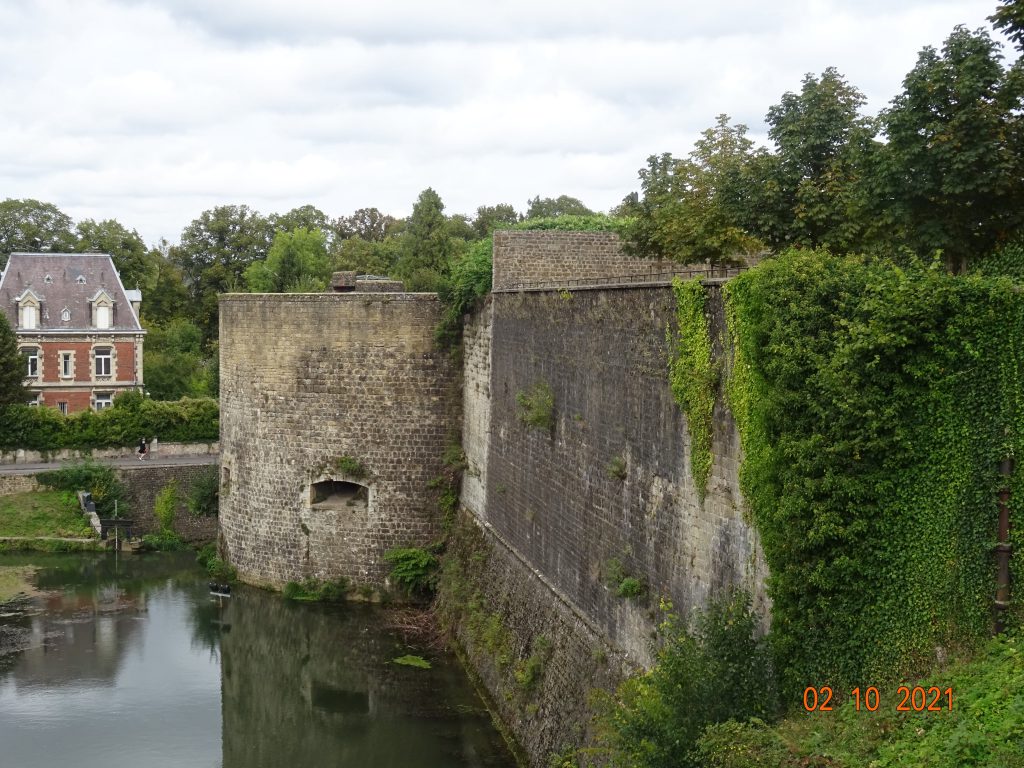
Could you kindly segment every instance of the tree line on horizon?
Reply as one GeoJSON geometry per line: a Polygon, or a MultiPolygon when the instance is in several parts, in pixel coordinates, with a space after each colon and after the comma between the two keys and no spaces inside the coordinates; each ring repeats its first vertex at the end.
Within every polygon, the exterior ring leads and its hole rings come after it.
{"type": "MultiPolygon", "coordinates": [[[[1024,64],[1019,56],[1006,67],[1001,47],[988,30],[956,27],[940,49],[924,47],[898,95],[876,116],[863,115],[864,95],[833,68],[804,78],[798,91],[785,93],[765,116],[772,147],[756,147],[744,126],[721,114],[685,158],[666,153],[650,156],[639,174],[640,192],[631,192],[610,212],[632,253],[690,263],[721,263],[795,247],[872,254],[904,264],[941,264],[955,273],[990,266],[1024,277],[1024,64]]],[[[217,296],[225,291],[298,292],[325,290],[332,270],[351,270],[400,278],[409,290],[436,291],[464,303],[489,287],[489,254],[480,250],[494,229],[546,219],[595,215],[582,201],[571,197],[532,198],[523,214],[508,202],[478,207],[475,216],[447,215],[439,193],[429,188],[420,193],[409,218],[396,218],[370,206],[334,219],[311,204],[266,216],[245,205],[220,205],[203,212],[183,229],[178,243],[160,242],[148,248],[137,231],[113,219],[75,222],[52,203],[14,199],[0,201],[0,267],[13,251],[100,251],[110,253],[126,287],[142,288],[147,390],[158,399],[217,394],[217,296]]],[[[1024,43],[1024,1],[1000,3],[990,20],[1020,50],[1024,43]]]]}

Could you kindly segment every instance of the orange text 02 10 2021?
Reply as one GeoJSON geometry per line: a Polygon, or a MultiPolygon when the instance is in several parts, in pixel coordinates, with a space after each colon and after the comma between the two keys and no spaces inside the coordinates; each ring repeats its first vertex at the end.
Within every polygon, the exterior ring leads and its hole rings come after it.
{"type": "MultiPolygon", "coordinates": [[[[895,696],[887,697],[886,701],[887,705],[894,705],[896,711],[907,712],[935,712],[952,711],[954,698],[952,688],[913,686],[900,685],[897,689],[895,696]]],[[[831,712],[836,705],[833,689],[827,686],[821,687],[807,687],[803,694],[803,706],[807,712],[831,712]]],[[[866,688],[855,687],[848,694],[856,711],[864,711],[875,712],[883,703],[878,687],[871,686],[866,688]]]]}

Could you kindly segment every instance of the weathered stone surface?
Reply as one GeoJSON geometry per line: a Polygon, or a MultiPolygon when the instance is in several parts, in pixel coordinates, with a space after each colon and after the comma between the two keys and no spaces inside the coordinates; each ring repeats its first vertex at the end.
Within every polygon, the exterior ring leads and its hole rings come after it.
{"type": "Polygon", "coordinates": [[[432,340],[440,309],[435,294],[343,294],[228,295],[221,298],[221,533],[229,558],[243,580],[277,586],[306,577],[347,579],[353,583],[384,586],[389,568],[382,558],[387,548],[426,544],[441,535],[433,479],[439,475],[446,440],[457,438],[456,374],[447,353],[436,349],[432,340]],[[354,482],[367,487],[369,504],[329,509],[310,505],[310,485],[325,480],[354,482]],[[345,456],[365,467],[366,478],[346,474],[334,465],[345,456]]]}
{"type": "Polygon", "coordinates": [[[624,253],[619,236],[612,232],[576,232],[547,230],[541,231],[510,230],[494,232],[493,287],[495,291],[514,287],[521,283],[556,282],[568,280],[635,275],[649,273],[670,273],[685,267],[675,262],[632,257],[624,253]]]}

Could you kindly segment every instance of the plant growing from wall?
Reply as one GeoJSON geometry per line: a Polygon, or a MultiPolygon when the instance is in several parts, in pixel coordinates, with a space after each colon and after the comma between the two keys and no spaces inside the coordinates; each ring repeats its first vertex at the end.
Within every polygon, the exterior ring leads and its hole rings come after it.
{"type": "Polygon", "coordinates": [[[333,463],[334,469],[338,472],[348,476],[355,480],[360,480],[365,478],[369,475],[368,471],[363,463],[357,459],[348,455],[344,455],[335,459],[333,463]]]}
{"type": "Polygon", "coordinates": [[[390,578],[411,596],[426,596],[432,594],[436,583],[439,561],[435,553],[422,548],[411,547],[389,549],[384,555],[384,560],[391,564],[390,578]]]}
{"type": "Polygon", "coordinates": [[[713,411],[717,393],[718,373],[713,363],[709,326],[705,313],[706,292],[699,278],[684,282],[677,278],[673,282],[678,330],[675,339],[669,338],[671,352],[669,371],[671,389],[676,402],[686,415],[690,440],[691,472],[699,498],[703,500],[713,464],[712,445],[713,411]]]}
{"type": "Polygon", "coordinates": [[[606,468],[607,474],[611,477],[620,481],[624,481],[627,477],[628,473],[627,463],[622,456],[616,456],[611,460],[606,468]]]}
{"type": "Polygon", "coordinates": [[[684,623],[669,610],[669,617],[661,628],[662,642],[654,668],[624,681],[614,694],[595,693],[597,738],[596,752],[610,765],[650,768],[696,768],[700,765],[692,750],[706,725],[731,719],[774,716],[778,709],[778,697],[767,643],[756,639],[757,620],[750,609],[749,595],[738,593],[727,599],[712,602],[706,611],[698,615],[693,632],[688,632],[684,623]]]}
{"type": "MultiPolygon", "coordinates": [[[[866,680],[883,681],[906,676],[927,666],[937,647],[970,647],[989,632],[995,577],[991,555],[999,461],[1006,455],[1024,456],[1024,349],[1024,297],[1007,278],[954,277],[931,269],[899,269],[886,262],[814,252],[791,252],[770,261],[730,282],[726,288],[728,321],[736,355],[727,395],[740,431],[744,458],[739,477],[770,568],[769,590],[773,601],[772,641],[787,698],[793,700],[809,681],[844,691],[866,680]]],[[[1020,460],[1012,483],[1019,496],[1022,474],[1020,460]]],[[[1023,568],[1017,556],[1012,573],[1019,584],[1023,568]]],[[[1024,540],[1017,527],[1013,540],[1018,552],[1024,540]]]]}
{"type": "Polygon", "coordinates": [[[521,422],[534,429],[550,433],[554,431],[554,394],[549,384],[545,381],[539,380],[528,390],[518,392],[516,398],[519,409],[519,418],[521,422]]]}
{"type": "Polygon", "coordinates": [[[334,603],[343,602],[346,598],[348,587],[348,582],[344,577],[334,580],[324,580],[310,577],[297,582],[291,581],[286,583],[282,592],[284,599],[301,602],[327,602],[334,603]]]}
{"type": "Polygon", "coordinates": [[[186,505],[192,517],[214,516],[218,514],[219,508],[219,475],[217,466],[212,466],[204,469],[193,481],[186,499],[186,505]]]}
{"type": "Polygon", "coordinates": [[[179,490],[176,482],[172,481],[162,488],[156,495],[154,503],[154,516],[160,528],[158,532],[143,536],[143,546],[147,549],[162,551],[184,550],[186,546],[174,527],[174,521],[180,501],[179,490]]]}

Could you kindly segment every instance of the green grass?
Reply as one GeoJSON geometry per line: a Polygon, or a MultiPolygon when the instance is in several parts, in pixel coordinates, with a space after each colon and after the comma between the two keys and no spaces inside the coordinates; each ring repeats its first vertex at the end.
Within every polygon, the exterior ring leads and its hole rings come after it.
{"type": "Polygon", "coordinates": [[[79,510],[78,504],[74,494],[64,491],[34,491],[0,497],[0,537],[48,537],[93,538],[95,533],[79,510]]]}
{"type": "Polygon", "coordinates": [[[847,692],[841,705],[833,699],[834,711],[805,713],[801,704],[773,728],[762,723],[717,725],[706,733],[701,756],[709,768],[737,768],[764,764],[789,768],[801,766],[826,766],[830,768],[915,768],[922,765],[931,768],[1024,768],[1024,634],[1010,633],[992,641],[971,659],[958,661],[920,681],[907,683],[909,688],[934,686],[944,692],[938,703],[942,711],[897,712],[904,695],[898,692],[899,683],[879,685],[880,701],[877,712],[867,712],[862,699],[859,712],[847,692]],[[945,690],[953,689],[952,711],[948,710],[945,690]]]}

